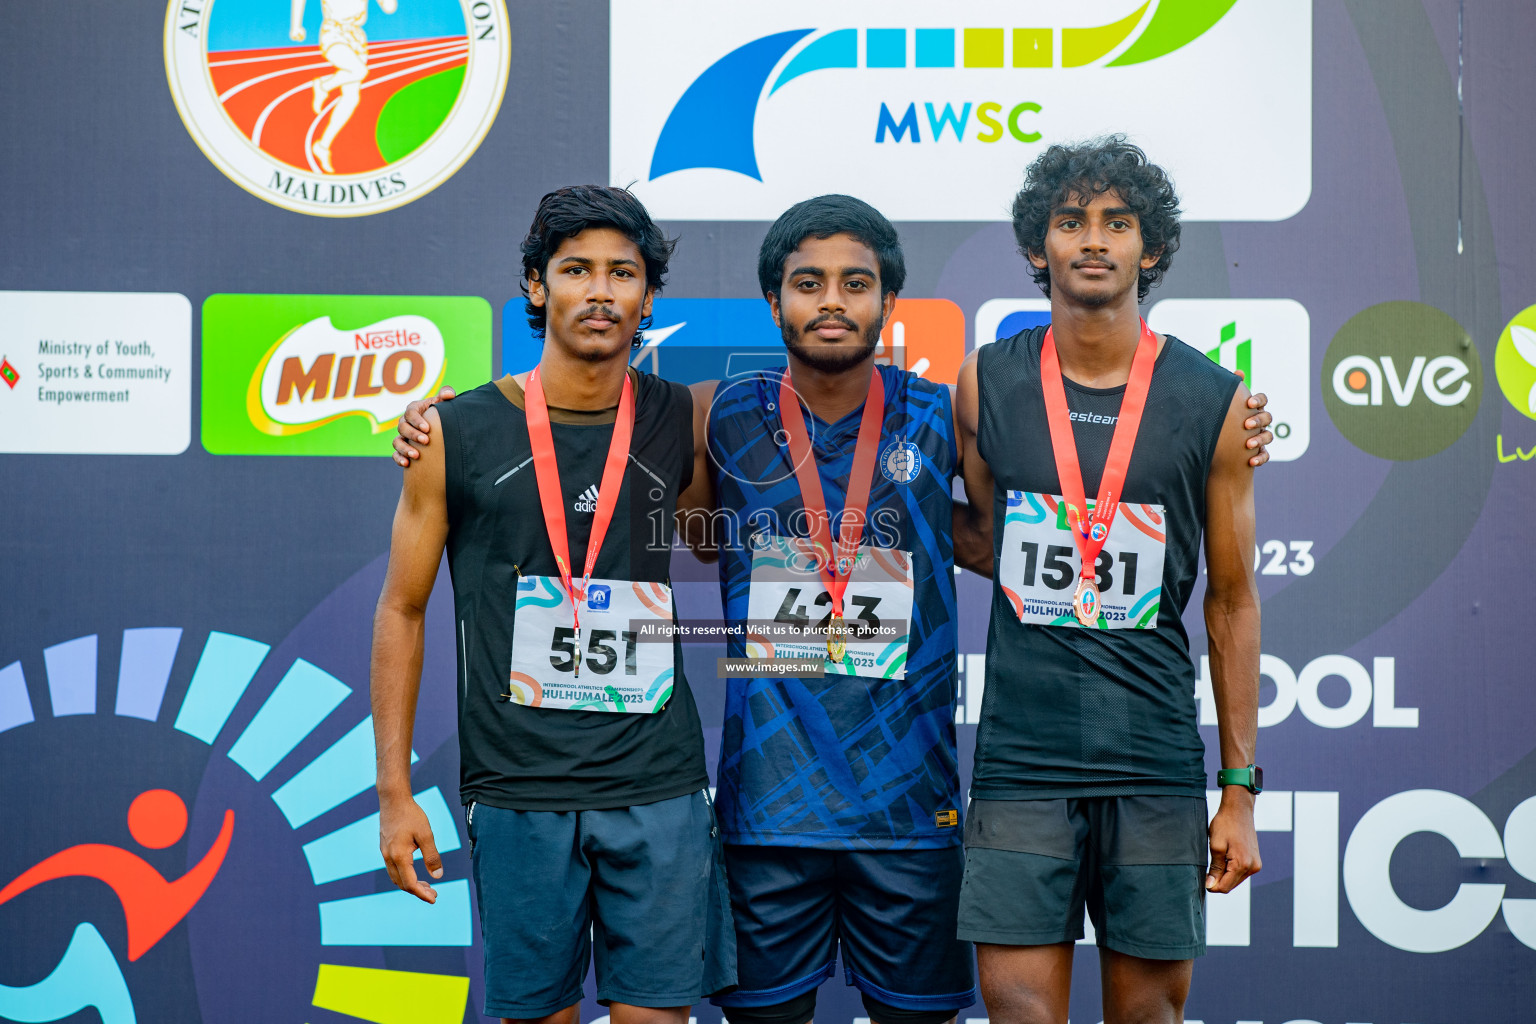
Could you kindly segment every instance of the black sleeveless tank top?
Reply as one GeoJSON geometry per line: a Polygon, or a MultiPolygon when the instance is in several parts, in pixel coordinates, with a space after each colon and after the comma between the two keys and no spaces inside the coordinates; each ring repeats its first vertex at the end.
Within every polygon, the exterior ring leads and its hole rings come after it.
{"type": "MultiPolygon", "coordinates": [[[[513,704],[507,699],[517,574],[559,576],[541,507],[525,418],[517,385],[489,383],[441,405],[449,528],[447,549],[455,596],[462,799],[518,810],[587,810],[643,804],[682,795],[708,786],[699,718],[675,641],[676,684],[665,709],[650,715],[550,709],[513,704]]],[[[611,524],[592,575],[641,582],[668,582],[676,496],[691,480],[693,457],[693,404],[688,388],[634,370],[636,415],[630,458],[611,524]]],[[[612,434],[613,416],[551,412],[553,440],[565,504],[570,563],[578,573],[584,565],[594,506],[582,497],[599,483],[612,434]]]]}
{"type": "MultiPolygon", "coordinates": [[[[1165,506],[1166,540],[1160,606],[1155,628],[1106,630],[1022,624],[995,577],[987,648],[985,692],[975,755],[972,795],[985,800],[1134,795],[1199,795],[1205,790],[1204,746],[1198,732],[1193,693],[1195,677],[1181,617],[1197,577],[1207,481],[1216,444],[1239,378],[1170,335],[1158,357],[1121,501],[1165,506]]],[[[985,347],[978,356],[979,412],[978,449],[994,474],[994,577],[1000,572],[1007,490],[1061,494],[1042,391],[1040,363],[1044,326],[985,347]]],[[[1086,388],[1064,380],[1086,494],[1096,495],[1125,390],[1086,388]]]]}

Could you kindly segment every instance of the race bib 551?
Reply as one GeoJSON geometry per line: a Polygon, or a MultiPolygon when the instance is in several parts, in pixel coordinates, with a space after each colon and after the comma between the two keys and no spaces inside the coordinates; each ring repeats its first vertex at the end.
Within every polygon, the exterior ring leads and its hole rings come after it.
{"type": "Polygon", "coordinates": [[[661,583],[591,579],[580,612],[580,633],[574,628],[572,604],[555,576],[521,576],[517,585],[508,699],[514,703],[545,708],[623,713],[654,713],[665,706],[674,685],[673,598],[671,587],[661,583]],[[666,638],[646,640],[642,636],[666,638]]]}

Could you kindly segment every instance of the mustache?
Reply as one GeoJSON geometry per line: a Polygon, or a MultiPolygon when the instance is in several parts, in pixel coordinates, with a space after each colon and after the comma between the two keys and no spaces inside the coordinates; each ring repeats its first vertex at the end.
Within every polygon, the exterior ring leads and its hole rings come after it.
{"type": "Polygon", "coordinates": [[[588,307],[577,314],[574,318],[577,322],[590,317],[601,316],[617,322],[621,319],[615,311],[605,305],[597,304],[588,307]]]}
{"type": "Polygon", "coordinates": [[[1086,264],[1100,264],[1105,266],[1112,270],[1116,268],[1116,264],[1114,262],[1102,257],[1083,257],[1083,258],[1072,261],[1070,265],[1074,270],[1086,264]]]}
{"type": "Polygon", "coordinates": [[[858,324],[845,316],[835,313],[826,313],[815,318],[803,327],[803,333],[810,333],[820,326],[827,323],[835,323],[856,333],[860,330],[858,324]]]}

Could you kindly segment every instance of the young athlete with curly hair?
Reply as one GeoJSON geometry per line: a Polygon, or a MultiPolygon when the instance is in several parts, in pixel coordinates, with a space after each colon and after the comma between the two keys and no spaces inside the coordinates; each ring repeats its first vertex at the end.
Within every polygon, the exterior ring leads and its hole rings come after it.
{"type": "Polygon", "coordinates": [[[995,571],[983,703],[966,833],[967,865],[959,912],[959,937],[976,941],[983,996],[994,1024],[1066,1024],[1074,942],[1083,936],[1084,905],[1097,933],[1106,1023],[1181,1021],[1194,958],[1204,952],[1204,895],[1228,892],[1260,867],[1252,806],[1263,776],[1254,765],[1259,653],[1259,607],[1253,573],[1254,515],[1251,466],[1240,453],[1248,393],[1238,378],[1179,340],[1149,331],[1137,307],[1166,271],[1179,244],[1178,200],[1167,174],[1121,136],[1050,148],[1031,165],[1013,207],[1015,235],[1032,274],[1051,300],[1051,324],[981,348],[963,363],[957,398],[964,484],[973,512],[968,528],[991,538],[995,571]],[[1203,544],[1208,576],[1204,604],[1221,749],[1222,804],[1207,828],[1205,758],[1193,698],[1195,676],[1181,615],[1195,583],[1203,544]]]}

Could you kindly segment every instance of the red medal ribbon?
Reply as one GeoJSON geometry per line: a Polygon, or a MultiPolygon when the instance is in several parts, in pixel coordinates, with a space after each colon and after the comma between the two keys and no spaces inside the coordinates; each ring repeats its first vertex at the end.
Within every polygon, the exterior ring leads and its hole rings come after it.
{"type": "Polygon", "coordinates": [[[1142,319],[1140,335],[1101,480],[1098,496],[1091,513],[1084,519],[1086,505],[1085,490],[1057,352],[1051,329],[1047,329],[1041,353],[1041,375],[1051,440],[1062,493],[1067,506],[1065,517],[1082,559],[1080,578],[1092,582],[1096,576],[1095,563],[1108,537],[1118,506],[1151,383],[1157,350],[1156,336],[1142,319]]]}
{"type": "MultiPolygon", "coordinates": [[[[618,410],[601,480],[580,587],[573,587],[571,568],[568,563],[569,545],[562,494],[547,405],[537,366],[529,375],[525,392],[527,424],[543,515],[564,589],[572,602],[576,645],[580,651],[579,606],[585,595],[602,543],[613,517],[628,458],[634,426],[634,401],[632,380],[626,370],[618,410]]],[[[580,658],[578,654],[576,670],[579,675],[580,658]]]]}
{"type": "Polygon", "coordinates": [[[884,412],[884,387],[881,375],[875,367],[864,404],[837,545],[833,544],[830,535],[830,522],[819,472],[802,412],[787,369],[783,375],[780,391],[780,415],[788,437],[788,446],[805,508],[810,519],[811,538],[820,559],[820,569],[832,602],[833,620],[840,620],[843,615],[843,599],[862,538],[884,412]]]}

